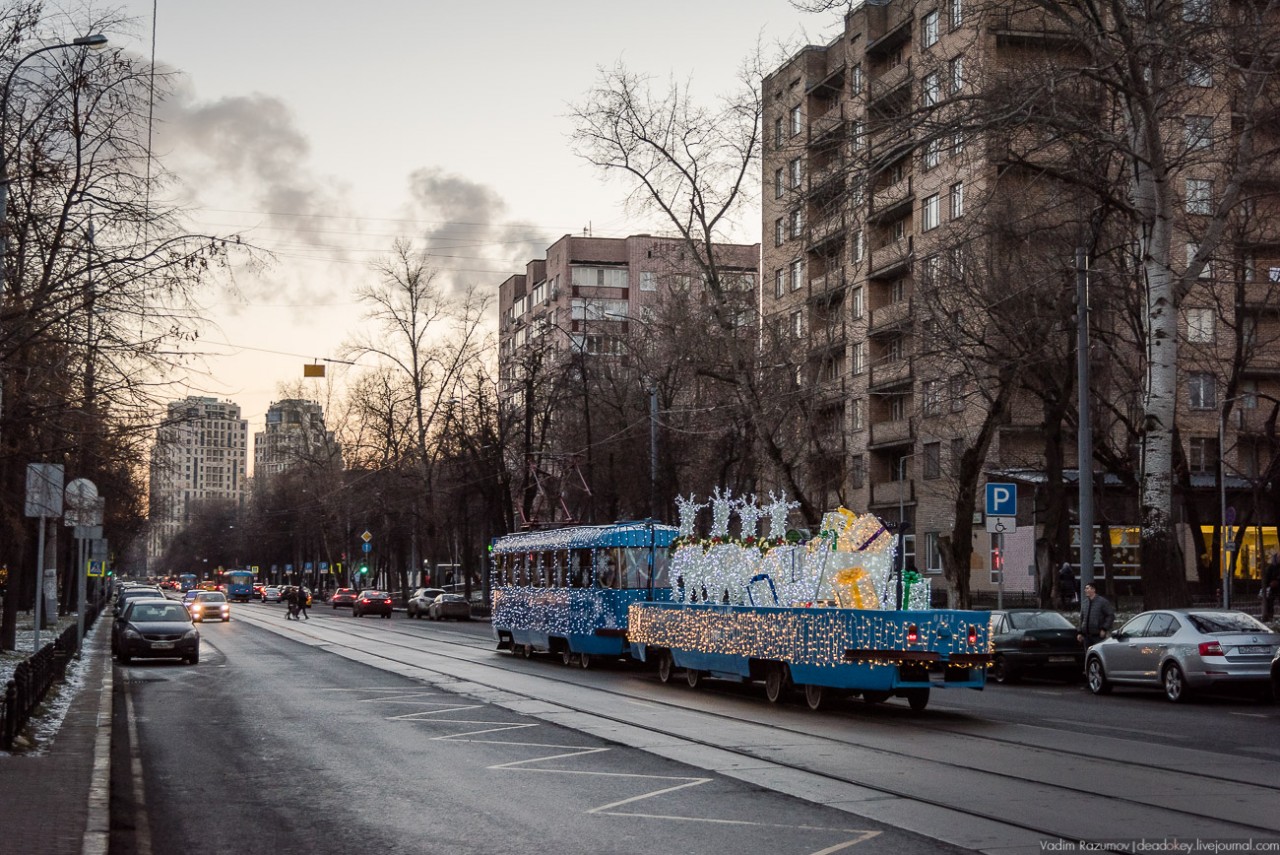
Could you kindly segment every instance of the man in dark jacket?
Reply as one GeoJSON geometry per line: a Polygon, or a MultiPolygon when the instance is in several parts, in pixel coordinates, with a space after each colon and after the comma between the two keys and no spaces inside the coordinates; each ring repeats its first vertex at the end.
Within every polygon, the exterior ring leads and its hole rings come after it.
{"type": "Polygon", "coordinates": [[[1113,627],[1115,616],[1114,608],[1106,598],[1098,594],[1096,586],[1091,583],[1084,588],[1085,600],[1082,604],[1080,630],[1077,637],[1084,645],[1086,649],[1108,637],[1113,627]]]}
{"type": "Polygon", "coordinates": [[[1069,608],[1075,600],[1076,590],[1076,582],[1074,572],[1069,562],[1064,561],[1061,566],[1059,572],[1058,584],[1061,607],[1064,611],[1069,608]]]}

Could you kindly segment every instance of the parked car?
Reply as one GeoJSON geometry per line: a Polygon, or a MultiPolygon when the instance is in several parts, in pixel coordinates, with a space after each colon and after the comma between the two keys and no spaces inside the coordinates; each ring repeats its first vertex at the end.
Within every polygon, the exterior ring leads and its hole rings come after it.
{"type": "Polygon", "coordinates": [[[261,583],[254,583],[252,587],[252,596],[261,599],[265,585],[261,583]]]}
{"type": "Polygon", "coordinates": [[[1239,687],[1270,696],[1271,664],[1280,649],[1280,634],[1246,613],[1221,609],[1174,609],[1143,612],[1130,620],[1120,630],[1087,650],[1085,670],[1089,689],[1096,695],[1109,693],[1114,686],[1133,686],[1162,689],[1170,701],[1183,702],[1196,691],[1227,687],[1239,687]]]}
{"type": "Polygon", "coordinates": [[[1024,676],[1045,676],[1070,680],[1078,678],[1083,672],[1084,650],[1077,638],[1078,629],[1059,612],[1041,609],[1011,609],[993,611],[990,624],[993,643],[993,662],[990,675],[997,683],[1012,683],[1024,676]]]}
{"type": "Polygon", "coordinates": [[[1278,650],[1270,665],[1270,670],[1271,692],[1273,702],[1280,703],[1280,650],[1278,650]]]}
{"type": "Polygon", "coordinates": [[[267,603],[278,603],[281,599],[281,591],[279,587],[273,586],[267,586],[263,588],[261,595],[262,602],[267,603]]]}
{"type": "Polygon", "coordinates": [[[215,591],[199,591],[188,606],[192,619],[197,622],[208,620],[220,620],[225,622],[230,620],[230,604],[224,593],[215,591]]]}
{"type": "Polygon", "coordinates": [[[358,592],[353,588],[338,588],[334,592],[330,600],[332,606],[335,610],[340,606],[351,607],[358,598],[358,592]]]}
{"type": "Polygon", "coordinates": [[[371,589],[361,592],[353,604],[353,617],[361,617],[366,614],[379,614],[385,618],[390,618],[392,613],[392,599],[390,593],[371,589]]]}
{"type": "Polygon", "coordinates": [[[464,596],[457,594],[441,593],[429,605],[427,615],[428,619],[433,620],[453,619],[470,620],[471,616],[471,605],[464,596]]]}
{"type": "Polygon", "coordinates": [[[156,586],[137,586],[123,587],[117,596],[113,611],[114,617],[120,618],[125,607],[132,599],[141,598],[164,599],[163,590],[156,586]]]}
{"type": "Polygon", "coordinates": [[[199,662],[199,631],[194,628],[191,617],[180,603],[154,598],[133,598],[127,605],[114,625],[112,635],[112,650],[122,664],[129,664],[133,658],[180,658],[193,665],[199,662]]]}
{"type": "Polygon", "coordinates": [[[420,618],[426,615],[430,605],[437,597],[445,592],[441,588],[427,587],[418,587],[412,594],[406,604],[407,615],[411,618],[420,618]]]}

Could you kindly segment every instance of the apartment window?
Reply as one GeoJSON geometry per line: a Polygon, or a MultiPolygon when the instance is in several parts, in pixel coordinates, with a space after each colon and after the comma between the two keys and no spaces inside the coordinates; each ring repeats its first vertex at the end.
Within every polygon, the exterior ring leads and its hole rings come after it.
{"type": "Polygon", "coordinates": [[[856,431],[865,429],[864,407],[864,403],[863,399],[855,399],[851,401],[851,429],[856,431]]]}
{"type": "Polygon", "coordinates": [[[856,263],[861,261],[864,256],[863,233],[860,229],[852,233],[852,260],[856,263]]]}
{"type": "Polygon", "coordinates": [[[860,94],[864,88],[864,81],[863,70],[861,64],[855,64],[852,68],[850,74],[850,79],[851,93],[855,95],[860,94]]]}
{"type": "Polygon", "coordinates": [[[925,565],[923,569],[925,574],[942,574],[942,563],[939,536],[940,532],[925,532],[924,537],[924,557],[925,565]]]}
{"type": "Polygon", "coordinates": [[[784,193],[785,184],[784,179],[784,170],[780,168],[775,171],[775,179],[774,183],[775,193],[775,198],[781,198],[784,193]]]}
{"type": "Polygon", "coordinates": [[[789,268],[790,290],[795,291],[800,289],[802,283],[803,269],[803,260],[797,259],[790,263],[789,268]]]}
{"type": "Polygon", "coordinates": [[[939,226],[939,198],[938,194],[933,194],[925,199],[922,206],[921,221],[921,227],[922,231],[929,231],[939,226]]]}
{"type": "Polygon", "coordinates": [[[852,456],[850,466],[850,479],[851,487],[855,489],[860,489],[865,486],[866,466],[864,456],[860,454],[852,456]]]}
{"type": "Polygon", "coordinates": [[[1186,83],[1190,86],[1204,88],[1212,86],[1212,75],[1208,67],[1200,63],[1193,60],[1186,60],[1184,66],[1186,83]]]}
{"type": "Polygon", "coordinates": [[[923,387],[923,411],[926,416],[934,416],[941,413],[942,383],[936,380],[929,380],[924,382],[923,387]]]}
{"type": "Polygon", "coordinates": [[[922,90],[923,107],[931,107],[935,106],[939,103],[941,95],[941,82],[939,72],[932,72],[924,76],[922,90]]]}
{"type": "Polygon", "coordinates": [[[948,68],[949,89],[952,94],[960,92],[964,84],[964,59],[960,55],[950,60],[948,68]]]}
{"type": "MultiPolygon", "coordinates": [[[[1186,256],[1188,268],[1193,263],[1199,251],[1198,244],[1189,241],[1186,245],[1186,256]]],[[[1206,259],[1198,277],[1202,279],[1211,277],[1212,273],[1210,260],[1206,259]]]]}
{"type": "Polygon", "coordinates": [[[801,107],[798,105],[791,108],[789,115],[790,117],[790,132],[792,136],[800,134],[802,130],[802,118],[801,107]]]}
{"type": "Polygon", "coordinates": [[[1217,469],[1219,457],[1217,439],[1209,437],[1193,437],[1189,440],[1188,467],[1191,472],[1200,474],[1215,473],[1217,469]]]}
{"type": "Polygon", "coordinates": [[[922,288],[929,289],[935,287],[938,283],[941,264],[940,259],[938,255],[932,255],[923,259],[921,263],[921,270],[920,275],[922,288]]]}
{"type": "Polygon", "coordinates": [[[922,478],[926,480],[934,480],[941,477],[941,445],[938,441],[923,444],[922,478]]]}
{"type": "Polygon", "coordinates": [[[789,167],[790,187],[797,188],[801,187],[802,175],[801,158],[794,158],[789,163],[789,167]]]}
{"type": "Polygon", "coordinates": [[[900,278],[894,280],[890,285],[889,293],[890,303],[898,303],[907,300],[907,288],[905,279],[900,278]]]}
{"type": "Polygon", "coordinates": [[[896,242],[901,240],[905,237],[906,231],[906,224],[907,218],[902,218],[891,224],[889,228],[889,237],[892,242],[896,242]]]}
{"type": "Polygon", "coordinates": [[[794,239],[801,237],[803,224],[802,213],[798,208],[790,212],[789,217],[789,236],[794,239]]]}
{"type": "Polygon", "coordinates": [[[1200,23],[1208,23],[1210,19],[1211,0],[1183,0],[1182,7],[1182,19],[1187,22],[1200,23]]]}
{"type": "Polygon", "coordinates": [[[774,143],[776,148],[781,148],[784,141],[783,118],[779,116],[774,120],[774,143]]]}
{"type": "Polygon", "coordinates": [[[652,271],[641,271],[641,282],[640,287],[642,291],[657,291],[656,274],[652,271]]]}
{"type": "Polygon", "coordinates": [[[782,298],[785,292],[784,268],[776,268],[774,278],[775,279],[774,286],[775,298],[782,298]]]}
{"type": "Polygon", "coordinates": [[[803,334],[803,315],[802,311],[798,310],[790,313],[790,331],[793,337],[799,339],[803,334]]]}
{"type": "Polygon", "coordinates": [[[1194,343],[1212,343],[1215,339],[1216,330],[1215,326],[1216,318],[1214,310],[1209,308],[1188,308],[1185,312],[1187,324],[1187,341],[1194,343]]]}
{"type": "Polygon", "coordinates": [[[907,417],[907,396],[903,395],[895,395],[889,397],[889,405],[890,419],[894,421],[904,421],[907,417]]]}
{"type": "Polygon", "coordinates": [[[850,144],[855,151],[863,148],[866,131],[865,123],[860,120],[854,120],[849,127],[850,144]]]}
{"type": "Polygon", "coordinates": [[[939,17],[936,10],[924,15],[921,20],[921,39],[922,47],[927,48],[937,43],[939,36],[939,17]]]}
{"type": "Polygon", "coordinates": [[[1185,204],[1187,214],[1210,215],[1212,211],[1212,181],[1205,179],[1187,179],[1185,183],[1185,204]]]}
{"type": "Polygon", "coordinates": [[[1188,150],[1204,150],[1211,149],[1213,144],[1213,118],[1209,116],[1198,116],[1192,115],[1185,118],[1185,142],[1188,150]]]}
{"type": "Polygon", "coordinates": [[[783,218],[777,218],[775,221],[775,246],[781,246],[784,242],[785,236],[784,222],[783,218]]]}
{"type": "Polygon", "coordinates": [[[963,4],[962,0],[949,0],[948,4],[950,28],[954,30],[962,24],[964,19],[963,4]]]}
{"type": "Polygon", "coordinates": [[[960,218],[964,215],[964,187],[963,182],[958,182],[951,185],[949,197],[950,205],[950,216],[952,220],[960,218]]]}
{"type": "Polygon", "coordinates": [[[852,375],[858,375],[863,373],[866,369],[866,355],[865,342],[857,342],[852,349],[852,375]]]}
{"type": "Polygon", "coordinates": [[[940,143],[937,139],[926,141],[922,154],[922,168],[925,170],[930,170],[937,167],[940,161],[940,143]]]}
{"type": "Polygon", "coordinates": [[[861,319],[864,314],[864,292],[863,287],[859,286],[852,289],[851,296],[851,310],[852,318],[857,319],[861,319]]]}
{"type": "Polygon", "coordinates": [[[1241,380],[1238,391],[1239,405],[1242,409],[1256,409],[1258,406],[1258,388],[1256,380],[1241,380]]]}
{"type": "Polygon", "coordinates": [[[1213,374],[1202,372],[1193,372],[1188,377],[1188,384],[1189,404],[1190,408],[1200,410],[1208,410],[1215,409],[1217,405],[1216,390],[1216,380],[1213,374]]]}
{"type": "Polygon", "coordinates": [[[964,153],[966,144],[965,135],[961,132],[956,132],[952,138],[952,156],[959,157],[964,153]]]}
{"type": "Polygon", "coordinates": [[[888,340],[885,346],[885,362],[890,363],[896,362],[902,360],[904,356],[904,342],[903,337],[899,336],[888,340]]]}
{"type": "Polygon", "coordinates": [[[958,412],[964,409],[965,387],[965,380],[963,375],[953,375],[948,382],[948,397],[950,404],[950,408],[952,412],[958,412]]]}

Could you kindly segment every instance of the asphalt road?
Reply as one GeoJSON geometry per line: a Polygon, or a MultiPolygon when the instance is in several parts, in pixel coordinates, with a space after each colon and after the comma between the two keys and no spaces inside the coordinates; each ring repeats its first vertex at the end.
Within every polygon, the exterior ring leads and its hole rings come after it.
{"type": "MultiPolygon", "coordinates": [[[[329,652],[323,644],[304,643],[234,616],[232,622],[202,625],[202,661],[196,667],[148,661],[118,668],[114,711],[111,852],[115,855],[167,855],[171,853],[483,853],[725,853],[938,853],[963,851],[916,834],[688,765],[512,709],[510,704],[487,703],[329,652]]],[[[393,622],[371,619],[358,623],[322,605],[306,627],[388,632],[393,622]]],[[[234,614],[284,621],[281,606],[233,606],[234,614]]],[[[487,632],[488,628],[414,623],[414,633],[487,632]]]]}

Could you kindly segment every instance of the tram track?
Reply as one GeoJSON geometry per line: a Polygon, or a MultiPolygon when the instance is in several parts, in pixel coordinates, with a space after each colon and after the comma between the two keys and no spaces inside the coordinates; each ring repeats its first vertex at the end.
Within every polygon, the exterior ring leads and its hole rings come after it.
{"type": "MultiPolygon", "coordinates": [[[[567,669],[554,679],[631,703],[640,702],[669,710],[687,712],[747,728],[766,727],[772,733],[801,740],[821,740],[822,744],[909,764],[926,764],[937,776],[980,775],[995,792],[1003,786],[1043,788],[1051,799],[1069,805],[1103,797],[1113,807],[1122,805],[1142,814],[1156,814],[1228,828],[1232,835],[1276,835],[1280,826],[1265,825],[1194,809],[1166,806],[1134,796],[1100,793],[1095,781],[1136,771],[1178,776],[1179,792],[1216,792],[1226,784],[1266,805],[1280,796],[1280,784],[1251,782],[1206,770],[1194,772],[1170,763],[1110,759],[1081,749],[1042,745],[940,725],[936,716],[923,718],[906,712],[892,722],[896,734],[906,730],[917,736],[945,734],[1003,750],[1052,753],[1054,760],[1088,764],[1095,776],[1073,782],[1053,782],[1027,774],[932,757],[926,752],[859,741],[789,724],[688,705],[654,696],[573,679],[567,669]]],[[[313,627],[290,625],[289,629],[313,637],[316,643],[331,647],[338,646],[403,667],[423,667],[448,677],[449,669],[422,665],[422,655],[511,674],[550,678],[533,670],[528,663],[499,655],[473,633],[443,630],[431,633],[380,624],[377,629],[357,624],[335,627],[326,620],[313,627]],[[372,651],[365,643],[377,643],[382,649],[372,651]]],[[[906,786],[891,786],[870,775],[852,775],[825,770],[770,754],[677,732],[560,698],[550,702],[570,712],[668,737],[754,761],[765,761],[778,767],[865,790],[1047,838],[1083,839],[1068,826],[1024,821],[987,803],[978,808],[959,799],[935,798],[906,786]]],[[[546,702],[546,698],[468,676],[466,682],[521,698],[546,702]]],[[[856,720],[855,713],[832,710],[829,714],[856,720]]],[[[732,692],[716,692],[715,698],[742,697],[732,692]]],[[[1037,769],[1037,763],[1027,763],[1024,768],[1037,769]]],[[[1052,728],[1042,728],[1047,733],[1059,732],[1052,728]]]]}

